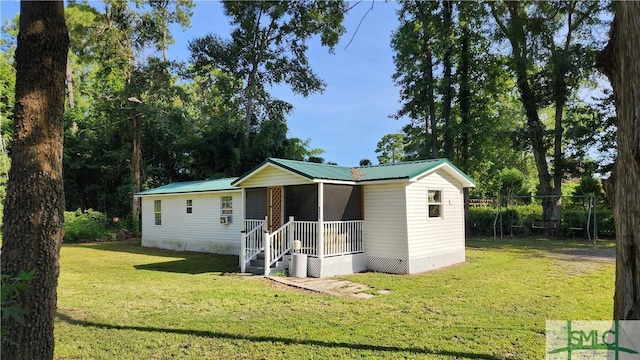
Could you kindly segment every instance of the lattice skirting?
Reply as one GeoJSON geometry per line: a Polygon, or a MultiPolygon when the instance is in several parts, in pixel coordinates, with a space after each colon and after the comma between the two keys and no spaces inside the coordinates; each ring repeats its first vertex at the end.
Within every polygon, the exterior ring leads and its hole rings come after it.
{"type": "Polygon", "coordinates": [[[367,257],[363,254],[354,254],[350,255],[338,256],[320,259],[313,257],[308,257],[307,271],[309,277],[327,277],[350,274],[362,272],[367,269],[367,257]]]}
{"type": "Polygon", "coordinates": [[[320,259],[313,257],[308,257],[307,262],[307,276],[312,277],[318,278],[321,277],[321,263],[320,259]]]}
{"type": "Polygon", "coordinates": [[[367,266],[367,270],[379,272],[389,273],[396,274],[404,274],[408,273],[407,259],[392,258],[388,258],[372,256],[368,256],[367,266]]]}
{"type": "Polygon", "coordinates": [[[395,274],[409,274],[422,272],[436,269],[465,261],[465,254],[464,249],[448,253],[435,255],[427,257],[411,259],[411,266],[410,270],[407,259],[395,258],[389,258],[374,256],[368,256],[364,254],[357,254],[319,259],[314,257],[309,257],[307,264],[307,276],[318,278],[357,273],[362,272],[367,270],[395,274]]]}

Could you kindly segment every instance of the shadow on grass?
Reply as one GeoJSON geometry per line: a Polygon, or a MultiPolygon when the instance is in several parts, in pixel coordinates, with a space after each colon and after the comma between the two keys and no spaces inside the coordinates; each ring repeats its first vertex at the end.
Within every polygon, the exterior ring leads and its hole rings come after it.
{"type": "Polygon", "coordinates": [[[360,344],[341,342],[335,342],[306,339],[308,340],[292,339],[284,337],[243,335],[233,334],[221,332],[200,330],[174,329],[139,326],[128,326],[105,324],[76,319],[59,312],[55,315],[58,319],[69,324],[100,329],[117,330],[126,330],[189,335],[210,338],[236,340],[242,340],[254,342],[280,343],[284,345],[306,345],[330,348],[342,348],[354,350],[363,350],[385,352],[407,352],[415,354],[443,355],[458,358],[496,360],[500,358],[488,354],[441,350],[434,350],[425,348],[390,346],[369,344],[360,344]]]}
{"type": "Polygon", "coordinates": [[[170,260],[155,263],[135,265],[134,268],[138,270],[158,271],[165,272],[191,274],[216,273],[234,273],[239,271],[238,264],[239,263],[238,256],[224,255],[205,253],[168,250],[142,247],[139,238],[119,241],[92,243],[65,243],[64,246],[71,248],[83,248],[95,250],[107,251],[150,256],[170,258],[170,260]]]}
{"type": "MultiPolygon", "coordinates": [[[[134,238],[125,240],[101,242],[71,243],[64,242],[62,247],[75,248],[82,248],[106,251],[127,253],[134,254],[170,257],[176,258],[177,257],[182,257],[183,254],[188,254],[188,252],[180,252],[169,250],[151,248],[141,247],[141,238],[134,238]]],[[[194,253],[198,255],[202,253],[194,253]]]]}
{"type": "Polygon", "coordinates": [[[204,258],[202,255],[196,256],[187,256],[183,259],[171,261],[137,265],[133,266],[136,270],[159,271],[164,272],[190,274],[217,273],[230,273],[239,271],[238,264],[238,256],[208,255],[204,258]]]}

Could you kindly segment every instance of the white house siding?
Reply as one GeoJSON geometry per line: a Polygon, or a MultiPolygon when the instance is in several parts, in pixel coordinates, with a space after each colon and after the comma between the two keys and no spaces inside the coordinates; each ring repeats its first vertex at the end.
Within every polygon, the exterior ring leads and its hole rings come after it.
{"type": "Polygon", "coordinates": [[[390,183],[388,184],[369,184],[363,185],[364,201],[364,250],[367,257],[367,268],[370,270],[393,273],[404,273],[408,272],[407,257],[407,233],[405,199],[405,183],[390,183]]]}
{"type": "Polygon", "coordinates": [[[275,167],[271,165],[267,165],[265,168],[240,183],[241,186],[246,188],[257,187],[276,186],[293,185],[306,184],[311,182],[310,180],[291,172],[275,167]]]}
{"type": "Polygon", "coordinates": [[[441,169],[407,186],[406,190],[407,202],[407,221],[409,244],[409,252],[410,274],[429,270],[465,261],[464,207],[462,189],[452,177],[441,169]],[[442,190],[442,218],[428,218],[427,189],[442,190]]]}
{"type": "Polygon", "coordinates": [[[165,195],[147,196],[142,196],[142,246],[182,251],[190,251],[232,255],[238,255],[240,251],[240,234],[243,224],[242,194],[239,190],[234,192],[223,192],[196,194],[165,195]],[[232,223],[227,225],[219,223],[221,196],[233,196],[233,208],[232,223]],[[161,200],[161,210],[162,218],[161,225],[155,225],[154,200],[161,200]],[[192,200],[192,213],[186,213],[186,203],[187,199],[192,200]]]}

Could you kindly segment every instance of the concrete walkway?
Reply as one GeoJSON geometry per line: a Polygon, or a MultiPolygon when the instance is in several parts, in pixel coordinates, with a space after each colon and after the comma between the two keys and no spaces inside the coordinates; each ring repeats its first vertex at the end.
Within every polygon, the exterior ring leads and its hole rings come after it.
{"type": "MultiPolygon", "coordinates": [[[[350,297],[362,299],[368,299],[377,296],[371,292],[371,288],[363,284],[355,283],[350,281],[327,278],[322,279],[316,278],[300,278],[290,277],[266,276],[269,280],[285,285],[307,290],[326,294],[336,296],[350,297]]],[[[391,291],[385,290],[380,290],[375,293],[378,294],[387,294],[391,291]]]]}

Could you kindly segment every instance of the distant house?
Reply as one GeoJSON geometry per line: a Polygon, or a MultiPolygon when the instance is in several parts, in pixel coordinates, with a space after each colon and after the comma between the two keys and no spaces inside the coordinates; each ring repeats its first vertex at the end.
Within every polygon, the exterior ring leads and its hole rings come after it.
{"type": "Polygon", "coordinates": [[[470,178],[445,159],[427,160],[351,168],[332,165],[270,158],[248,173],[238,178],[173,184],[139,193],[143,206],[142,241],[144,246],[239,255],[241,270],[268,274],[286,267],[294,239],[302,242],[301,252],[308,254],[308,275],[322,277],[361,272],[366,270],[403,274],[417,273],[465,261],[464,210],[462,188],[476,186],[470,178]]]}

